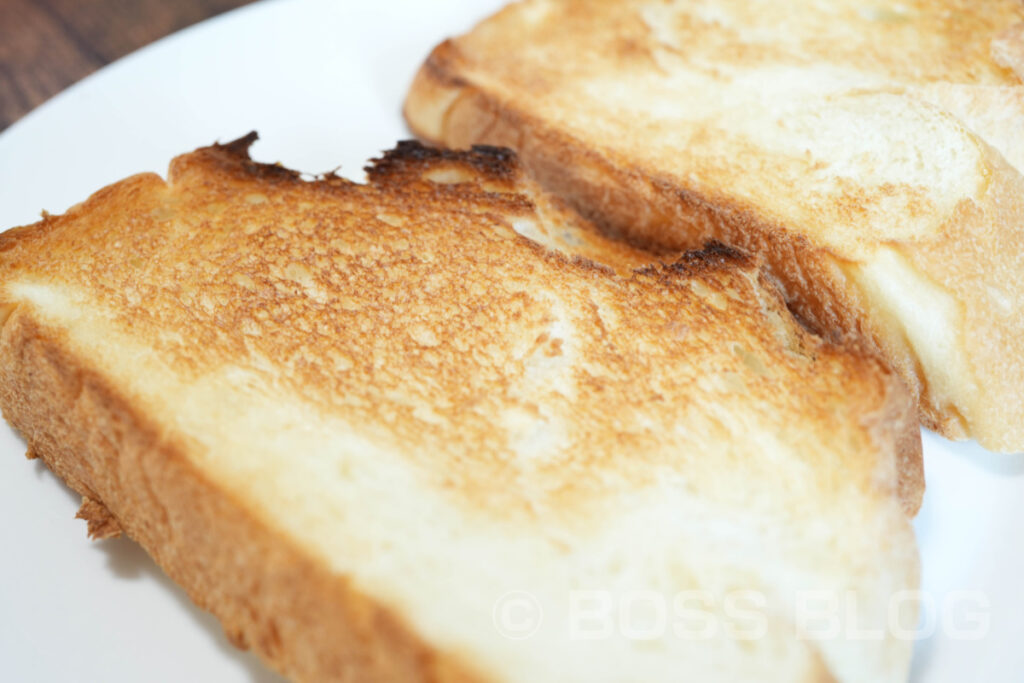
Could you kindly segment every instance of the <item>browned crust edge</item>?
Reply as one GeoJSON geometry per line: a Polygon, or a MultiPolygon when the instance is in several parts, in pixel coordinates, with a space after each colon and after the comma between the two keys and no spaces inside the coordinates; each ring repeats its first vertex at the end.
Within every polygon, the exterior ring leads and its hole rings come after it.
{"type": "Polygon", "coordinates": [[[142,545],[171,578],[185,589],[195,603],[213,613],[221,622],[230,641],[242,648],[250,648],[276,670],[296,681],[408,681],[462,683],[481,680],[450,655],[433,650],[387,609],[350,586],[344,577],[332,573],[287,538],[261,522],[185,458],[181,449],[67,347],[60,335],[35,321],[23,305],[12,310],[0,333],[0,406],[6,419],[25,437],[30,453],[42,458],[46,465],[88,501],[87,517],[108,520],[101,533],[121,529],[142,545]]]}
{"type": "Polygon", "coordinates": [[[620,236],[643,248],[696,249],[714,239],[763,257],[770,274],[783,293],[788,307],[809,329],[835,343],[853,344],[892,367],[908,388],[919,411],[920,424],[954,440],[967,438],[961,415],[933,401],[920,367],[905,339],[899,347],[885,341],[886,337],[864,312],[870,307],[856,288],[849,285],[843,269],[848,264],[832,252],[763,219],[753,210],[720,197],[707,197],[632,167],[628,160],[605,157],[566,134],[549,127],[526,112],[461,76],[463,59],[455,42],[449,39],[435,47],[414,78],[402,110],[413,134],[433,144],[462,148],[477,142],[514,148],[523,163],[547,190],[565,199],[581,213],[614,236],[620,236]],[[665,231],[665,225],[682,226],[665,231]]]}

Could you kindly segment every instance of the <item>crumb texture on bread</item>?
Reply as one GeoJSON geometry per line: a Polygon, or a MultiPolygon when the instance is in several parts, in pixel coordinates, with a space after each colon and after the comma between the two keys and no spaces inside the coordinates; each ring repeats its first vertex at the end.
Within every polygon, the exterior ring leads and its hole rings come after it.
{"type": "Polygon", "coordinates": [[[542,681],[657,680],[693,670],[708,680],[902,680],[911,648],[887,629],[893,595],[918,585],[917,554],[908,518],[920,505],[923,481],[914,407],[902,383],[870,356],[826,343],[797,324],[756,259],[721,245],[682,255],[646,253],[610,240],[532,184],[505,149],[441,152],[407,142],[372,164],[365,186],[332,176],[307,183],[291,171],[250,161],[249,138],[178,157],[165,180],[147,173],[105,188],[65,214],[0,235],[0,303],[7,315],[0,336],[1,403],[6,417],[53,469],[134,538],[244,645],[296,680],[542,681]],[[736,593],[752,593],[763,634],[734,638],[727,626],[704,638],[672,626],[639,639],[618,628],[597,638],[573,637],[573,595],[601,590],[615,605],[640,590],[673,603],[681,592],[698,591],[710,616],[725,621],[736,593]],[[857,627],[885,629],[879,641],[806,632],[797,608],[808,589],[856,601],[857,627]],[[505,637],[495,614],[508,594],[532,596],[544,617],[529,638],[505,637]]]}
{"type": "Polygon", "coordinates": [[[543,184],[616,232],[638,243],[666,248],[692,248],[712,237],[763,255],[794,310],[821,333],[857,338],[887,358],[919,398],[922,422],[953,438],[974,437],[989,449],[1024,450],[1024,403],[1017,389],[1024,381],[1024,280],[1018,256],[1024,248],[1022,186],[1024,6],[1019,0],[915,2],[803,2],[755,6],[741,0],[564,2],[556,0],[529,0],[509,6],[464,36],[440,44],[425,62],[408,96],[404,112],[413,129],[425,139],[458,147],[481,142],[515,147],[543,184]]]}

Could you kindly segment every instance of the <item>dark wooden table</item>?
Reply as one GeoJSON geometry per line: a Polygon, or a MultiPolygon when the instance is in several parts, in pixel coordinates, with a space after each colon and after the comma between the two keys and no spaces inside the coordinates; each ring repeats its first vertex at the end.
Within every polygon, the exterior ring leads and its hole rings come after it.
{"type": "Polygon", "coordinates": [[[253,0],[0,0],[0,130],[4,129],[50,97],[97,69],[136,49],[175,31],[227,10],[246,4],[253,0]]]}

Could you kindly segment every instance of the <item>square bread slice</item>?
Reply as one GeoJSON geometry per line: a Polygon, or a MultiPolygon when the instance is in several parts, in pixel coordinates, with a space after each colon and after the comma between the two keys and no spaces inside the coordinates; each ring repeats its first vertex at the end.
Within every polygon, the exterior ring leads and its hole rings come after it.
{"type": "Polygon", "coordinates": [[[231,639],[296,681],[676,681],[683,670],[698,680],[819,681],[900,681],[907,673],[911,643],[893,631],[894,598],[918,585],[918,557],[909,519],[920,503],[923,485],[916,413],[902,382],[869,356],[822,341],[799,326],[754,259],[719,245],[670,259],[617,244],[539,190],[507,151],[484,147],[460,154],[404,143],[372,164],[366,185],[331,176],[308,182],[291,170],[250,160],[251,137],[177,157],[166,179],[144,173],[104,188],[69,212],[0,234],[0,407],[31,450],[81,495],[93,535],[129,534],[201,605],[219,617],[231,639]],[[840,633],[818,631],[801,606],[822,596],[856,612],[840,633]],[[844,628],[877,629],[879,638],[862,640],[844,628]]]}

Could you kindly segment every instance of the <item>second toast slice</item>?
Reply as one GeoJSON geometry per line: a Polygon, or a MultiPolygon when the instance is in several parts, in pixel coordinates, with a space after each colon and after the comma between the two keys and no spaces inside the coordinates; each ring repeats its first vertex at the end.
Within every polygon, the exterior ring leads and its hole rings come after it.
{"type": "Polygon", "coordinates": [[[606,227],[642,244],[673,248],[697,247],[712,238],[763,256],[793,310],[822,334],[858,339],[896,368],[920,401],[922,423],[952,438],[974,437],[986,448],[1011,452],[1024,449],[1024,278],[1020,255],[1024,246],[1024,152],[1020,132],[1024,124],[1024,4],[1016,0],[864,3],[860,1],[753,3],[742,0],[597,0],[530,0],[512,4],[465,35],[440,44],[426,61],[409,94],[405,114],[416,133],[435,143],[458,147],[481,143],[513,146],[549,191],[559,193],[606,227]]]}

